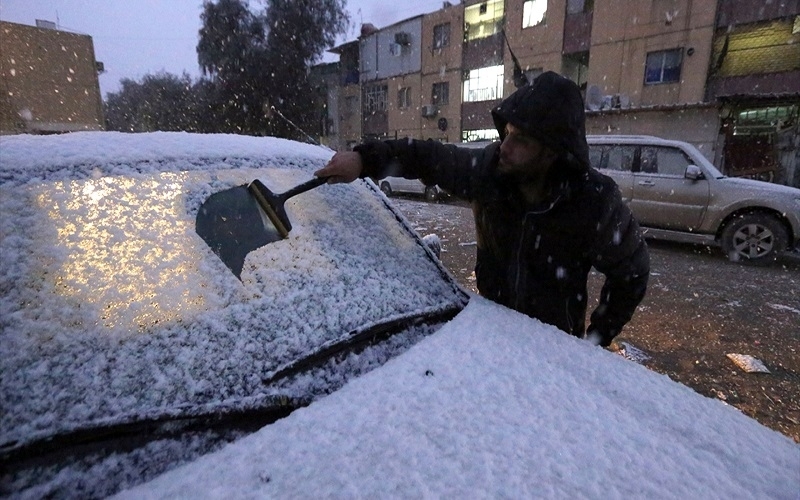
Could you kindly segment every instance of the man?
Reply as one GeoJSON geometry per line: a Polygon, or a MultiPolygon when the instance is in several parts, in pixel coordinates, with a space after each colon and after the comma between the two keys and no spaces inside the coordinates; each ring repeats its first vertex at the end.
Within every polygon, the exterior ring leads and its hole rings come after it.
{"type": "Polygon", "coordinates": [[[337,153],[316,176],[331,176],[330,182],[350,182],[359,177],[381,178],[389,175],[419,178],[429,185],[435,184],[472,204],[477,236],[476,279],[480,295],[599,345],[608,346],[625,325],[644,296],[649,274],[649,257],[644,240],[614,181],[589,167],[583,101],[577,84],[550,71],[519,89],[491,112],[501,140],[481,150],[469,150],[432,141],[402,140],[369,142],[355,147],[354,151],[337,153]],[[586,334],[587,276],[593,266],[606,276],[598,307],[593,311],[586,334]]]}

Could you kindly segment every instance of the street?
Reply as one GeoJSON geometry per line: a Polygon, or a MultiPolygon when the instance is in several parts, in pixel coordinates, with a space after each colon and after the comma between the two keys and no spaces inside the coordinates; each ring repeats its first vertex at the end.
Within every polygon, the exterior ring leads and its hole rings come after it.
{"type": "MultiPolygon", "coordinates": [[[[787,257],[770,266],[754,267],[729,262],[719,249],[648,240],[651,262],[651,274],[647,295],[634,316],[610,350],[625,351],[630,358],[691,388],[701,394],[733,406],[763,424],[800,442],[800,259],[787,257]],[[771,373],[747,373],[728,358],[728,354],[749,355],[762,362],[771,373]]],[[[468,289],[476,291],[474,278],[475,238],[471,210],[464,202],[427,203],[418,198],[391,198],[421,236],[436,233],[442,242],[441,260],[459,282],[468,289]]],[[[592,271],[589,284],[590,302],[588,315],[596,304],[603,277],[592,271]]]]}

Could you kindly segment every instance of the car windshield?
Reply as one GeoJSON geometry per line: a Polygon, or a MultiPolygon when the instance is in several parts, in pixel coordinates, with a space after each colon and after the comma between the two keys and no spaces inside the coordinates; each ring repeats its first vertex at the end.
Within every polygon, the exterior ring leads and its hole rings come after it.
{"type": "Polygon", "coordinates": [[[4,138],[0,161],[0,289],[0,356],[3,376],[0,385],[5,400],[0,433],[3,449],[78,429],[213,410],[217,405],[246,405],[272,394],[302,398],[268,383],[305,359],[382,326],[460,310],[466,297],[372,184],[326,185],[286,202],[294,228],[288,238],[261,247],[248,255],[239,281],[195,232],[194,223],[201,203],[213,193],[258,179],[279,193],[310,178],[331,154],[323,149],[277,139],[159,133],[139,134],[78,133],[56,138],[22,136],[4,138]]]}

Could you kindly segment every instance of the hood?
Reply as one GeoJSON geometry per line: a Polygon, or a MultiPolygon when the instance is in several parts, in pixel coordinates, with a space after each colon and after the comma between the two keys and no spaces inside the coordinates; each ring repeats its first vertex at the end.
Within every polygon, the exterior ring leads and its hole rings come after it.
{"type": "Polygon", "coordinates": [[[589,169],[588,146],[586,141],[584,103],[578,86],[572,81],[551,71],[542,74],[531,83],[520,88],[502,102],[499,106],[491,111],[494,123],[499,132],[501,140],[505,137],[505,126],[509,123],[535,138],[558,153],[566,156],[571,164],[582,170],[589,169]]]}
{"type": "Polygon", "coordinates": [[[750,179],[738,177],[722,177],[720,181],[740,187],[760,191],[768,191],[775,194],[789,195],[800,198],[800,189],[789,186],[750,179]]]}

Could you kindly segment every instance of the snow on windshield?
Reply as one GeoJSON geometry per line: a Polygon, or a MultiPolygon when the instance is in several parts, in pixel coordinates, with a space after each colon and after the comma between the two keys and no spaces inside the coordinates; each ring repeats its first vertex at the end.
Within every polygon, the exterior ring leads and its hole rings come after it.
{"type": "Polygon", "coordinates": [[[3,137],[0,152],[0,321],[0,354],[3,375],[0,386],[6,402],[0,432],[2,442],[23,441],[84,426],[111,424],[219,402],[229,403],[269,392],[262,379],[307,355],[345,339],[350,333],[392,320],[459,308],[465,296],[386,205],[382,194],[365,183],[325,185],[288,200],[286,207],[294,228],[287,239],[267,245],[248,254],[240,283],[194,231],[194,221],[201,203],[212,193],[260,179],[278,194],[304,181],[332,155],[321,148],[278,139],[169,133],[140,134],[78,133],[55,137],[3,137]]]}

